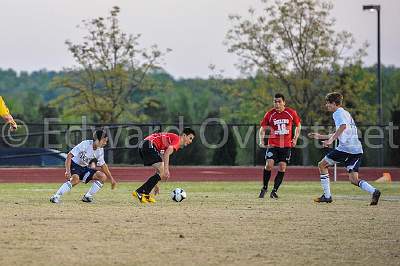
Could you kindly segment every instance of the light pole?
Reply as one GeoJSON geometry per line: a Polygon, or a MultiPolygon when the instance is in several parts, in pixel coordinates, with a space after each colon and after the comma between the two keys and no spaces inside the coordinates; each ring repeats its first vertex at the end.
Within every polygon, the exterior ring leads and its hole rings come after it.
{"type": "MultiPolygon", "coordinates": [[[[363,10],[368,10],[373,12],[377,11],[377,33],[378,31],[377,40],[377,61],[378,59],[377,66],[377,93],[378,113],[378,119],[377,124],[382,127],[383,125],[382,101],[382,92],[381,71],[381,63],[380,34],[380,12],[381,8],[380,5],[363,5],[363,10]]],[[[381,139],[381,142],[382,146],[378,162],[379,166],[383,166],[383,139],[381,139]]]]}

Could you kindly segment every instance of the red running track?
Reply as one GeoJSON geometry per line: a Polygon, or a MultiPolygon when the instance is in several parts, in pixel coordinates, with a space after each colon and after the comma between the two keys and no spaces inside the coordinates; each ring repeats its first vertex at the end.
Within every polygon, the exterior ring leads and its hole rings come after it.
{"type": "MultiPolygon", "coordinates": [[[[178,167],[171,167],[170,171],[171,175],[170,181],[262,181],[262,166],[252,167],[186,167],[180,166],[178,167]]],[[[64,168],[0,168],[0,183],[59,183],[64,181],[64,168]]],[[[118,182],[131,181],[143,181],[153,174],[152,168],[148,167],[110,167],[111,172],[118,182]]],[[[285,181],[319,181],[319,175],[317,167],[307,167],[289,166],[285,176],[285,181]]],[[[400,181],[400,168],[366,168],[360,168],[360,175],[363,179],[370,180],[375,180],[382,176],[383,172],[387,172],[391,174],[393,181],[400,181]]],[[[347,174],[344,168],[338,167],[338,181],[347,181],[347,174]]],[[[331,179],[332,181],[333,175],[331,170],[331,179]]],[[[271,174],[275,175],[276,170],[271,174]]]]}

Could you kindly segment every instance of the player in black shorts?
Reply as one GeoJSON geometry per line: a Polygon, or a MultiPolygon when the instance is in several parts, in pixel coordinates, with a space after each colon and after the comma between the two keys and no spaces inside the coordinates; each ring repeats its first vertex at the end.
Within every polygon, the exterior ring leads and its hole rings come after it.
{"type": "Polygon", "coordinates": [[[301,127],[300,119],[295,110],[285,107],[285,97],[281,94],[277,93],[274,97],[274,108],[268,111],[260,123],[261,127],[259,133],[260,147],[267,148],[265,157],[266,163],[263,172],[263,185],[258,198],[264,198],[264,196],[267,191],[269,180],[271,176],[271,172],[275,162],[278,162],[278,171],[274,181],[274,187],[270,194],[270,197],[276,199],[278,198],[277,192],[283,180],[287,165],[289,163],[291,155],[291,148],[295,146],[300,133],[301,127]],[[270,133],[268,137],[268,146],[264,144],[265,131],[268,127],[270,129],[270,133]],[[292,131],[293,125],[296,129],[293,135],[292,131]]]}
{"type": "Polygon", "coordinates": [[[116,182],[104,160],[104,152],[103,147],[107,144],[108,140],[106,132],[102,130],[98,130],[94,132],[92,140],[85,140],[76,146],[68,153],[65,164],[65,174],[66,182],[62,184],[56,193],[50,198],[50,202],[55,203],[59,203],[61,198],[65,193],[69,192],[72,188],[80,183],[87,183],[93,180],[92,186],[86,194],[82,198],[82,202],[92,202],[95,194],[100,190],[107,179],[109,179],[113,190],[116,186],[116,182]],[[101,167],[101,171],[96,169],[96,163],[101,167]]]}
{"type": "Polygon", "coordinates": [[[133,191],[132,195],[142,203],[152,203],[156,202],[155,198],[149,193],[154,190],[154,195],[159,194],[159,189],[158,182],[161,180],[165,181],[170,177],[169,166],[169,158],[172,153],[177,151],[181,148],[191,144],[195,136],[195,132],[190,128],[185,128],[180,135],[172,133],[164,132],[155,133],[148,136],[139,144],[139,152],[145,166],[152,166],[156,171],[154,175],[148,178],[148,180],[141,186],[134,191],[133,191]]]}

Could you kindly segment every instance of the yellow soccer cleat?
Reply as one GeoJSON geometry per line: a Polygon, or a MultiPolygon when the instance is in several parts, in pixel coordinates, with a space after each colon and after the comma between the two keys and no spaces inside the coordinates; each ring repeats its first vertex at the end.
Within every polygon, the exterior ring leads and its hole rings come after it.
{"type": "Polygon", "coordinates": [[[151,195],[146,195],[143,197],[145,197],[148,203],[155,203],[156,201],[156,199],[151,195]]]}
{"type": "Polygon", "coordinates": [[[142,203],[147,203],[149,202],[146,197],[147,195],[148,197],[148,195],[140,193],[136,192],[138,191],[133,191],[135,192],[132,192],[132,196],[135,198],[136,198],[142,203]]]}

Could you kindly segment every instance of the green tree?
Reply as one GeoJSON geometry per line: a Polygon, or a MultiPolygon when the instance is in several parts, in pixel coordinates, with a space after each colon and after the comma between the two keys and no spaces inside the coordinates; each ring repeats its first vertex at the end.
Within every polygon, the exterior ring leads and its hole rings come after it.
{"type": "Polygon", "coordinates": [[[239,15],[230,15],[230,19],[233,23],[233,27],[227,32],[226,41],[229,52],[237,54],[241,60],[238,66],[244,73],[250,73],[255,70],[262,72],[267,77],[276,79],[275,92],[279,90],[287,94],[291,106],[297,109],[304,122],[310,123],[320,120],[320,109],[322,97],[336,85],[331,78],[332,73],[338,74],[344,66],[349,66],[353,64],[360,64],[365,52],[366,44],[350,56],[345,56],[346,52],[353,47],[354,41],[351,33],[345,31],[337,33],[333,30],[334,20],[329,17],[329,13],[333,6],[330,2],[315,0],[291,0],[270,2],[265,0],[261,0],[265,5],[262,15],[257,15],[254,9],[249,10],[249,18],[245,18],[239,15]]]}
{"type": "MultiPolygon", "coordinates": [[[[400,69],[393,66],[389,66],[387,67],[383,67],[382,71],[383,73],[383,87],[382,85],[383,102],[385,107],[383,111],[384,113],[384,121],[393,121],[393,113],[400,110],[400,69]]],[[[376,96],[376,86],[374,83],[373,90],[376,96]]]]}
{"type": "Polygon", "coordinates": [[[156,44],[147,49],[139,47],[140,34],[134,35],[128,35],[120,29],[118,16],[120,12],[119,7],[114,6],[107,18],[100,17],[90,20],[83,20],[83,27],[88,32],[82,44],[74,44],[67,39],[66,44],[78,66],[67,71],[64,76],[54,79],[53,87],[65,88],[69,90],[51,103],[54,105],[63,104],[66,116],[73,114],[78,115],[87,115],[95,121],[107,123],[116,122],[124,115],[133,121],[137,121],[136,112],[140,109],[142,102],[133,100],[133,93],[138,90],[143,90],[147,74],[157,69],[156,67],[169,49],[164,52],[160,51],[156,44]]]}
{"type": "Polygon", "coordinates": [[[277,84],[276,80],[270,77],[265,77],[263,73],[259,73],[254,77],[250,77],[246,79],[238,79],[234,81],[226,80],[221,80],[221,86],[222,90],[226,95],[226,104],[222,105],[220,109],[222,115],[228,122],[239,123],[253,123],[258,124],[264,115],[266,111],[273,107],[272,104],[272,96],[277,84]]]}

